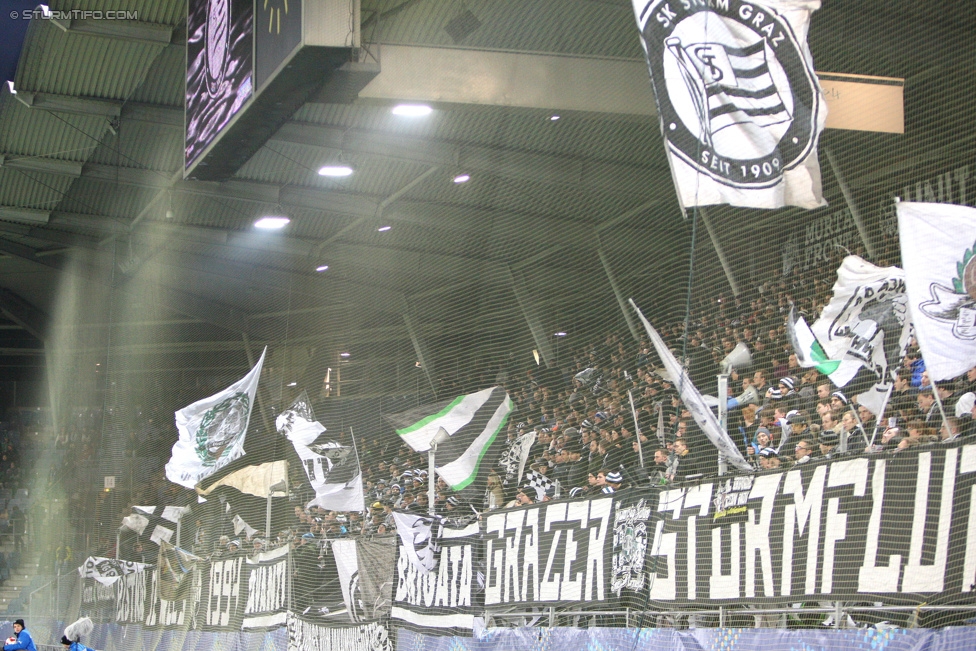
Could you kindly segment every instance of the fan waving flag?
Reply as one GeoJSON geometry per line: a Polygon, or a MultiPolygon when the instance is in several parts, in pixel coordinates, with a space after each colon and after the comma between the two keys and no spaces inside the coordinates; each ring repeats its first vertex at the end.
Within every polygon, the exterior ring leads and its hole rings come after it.
{"type": "Polygon", "coordinates": [[[892,372],[900,363],[911,337],[912,323],[908,312],[904,270],[897,267],[878,267],[857,256],[846,256],[838,270],[832,298],[810,329],[828,359],[840,362],[838,369],[829,377],[838,387],[849,383],[857,393],[857,401],[877,415],[893,381],[892,372]]]}
{"type": "Polygon", "coordinates": [[[896,205],[909,306],[915,328],[915,332],[929,378],[934,381],[953,378],[976,366],[976,209],[951,204],[900,202],[896,205]]]}
{"type": "Polygon", "coordinates": [[[678,389],[681,399],[702,431],[723,455],[727,462],[743,470],[751,470],[752,466],[742,455],[726,431],[722,428],[713,412],[705,403],[700,392],[691,381],[685,368],[680,365],[659,334],[650,324],[631,298],[630,303],[636,312],[644,327],[663,364],[678,389]]]}
{"type": "Polygon", "coordinates": [[[165,468],[167,480],[191,489],[202,479],[211,475],[244,454],[244,441],[266,352],[266,347],[256,365],[240,380],[217,394],[198,401],[176,412],[175,417],[179,438],[172,450],[172,456],[165,468]]]}
{"type": "Polygon", "coordinates": [[[460,396],[445,406],[431,405],[388,417],[397,429],[397,433],[415,452],[427,452],[432,446],[433,439],[443,427],[450,437],[447,441],[438,445],[435,460],[437,473],[455,491],[463,490],[474,481],[482,467],[482,461],[486,455],[498,456],[503,450],[499,434],[504,428],[513,406],[507,393],[502,387],[493,387],[479,392],[460,396]],[[424,416],[416,421],[418,415],[424,416]]]}
{"type": "Polygon", "coordinates": [[[300,408],[297,401],[291,408],[280,414],[276,420],[276,429],[291,441],[301,461],[308,480],[316,495],[308,506],[319,506],[325,510],[346,511],[363,511],[365,506],[361,469],[355,447],[343,445],[327,432],[326,428],[316,421],[306,419],[309,412],[300,408]]]}
{"type": "Polygon", "coordinates": [[[666,2],[662,0],[632,0],[679,200],[684,207],[718,204],[770,209],[793,205],[811,209],[824,205],[816,146],[826,121],[826,103],[815,74],[806,38],[812,12],[820,7],[820,0],[765,0],[762,6],[736,2],[666,2]]]}
{"type": "Polygon", "coordinates": [[[827,376],[836,387],[843,387],[855,376],[862,366],[861,360],[848,359],[834,360],[829,357],[804,317],[797,315],[792,307],[787,325],[787,333],[792,343],[799,365],[804,368],[815,368],[822,374],[827,376]]]}

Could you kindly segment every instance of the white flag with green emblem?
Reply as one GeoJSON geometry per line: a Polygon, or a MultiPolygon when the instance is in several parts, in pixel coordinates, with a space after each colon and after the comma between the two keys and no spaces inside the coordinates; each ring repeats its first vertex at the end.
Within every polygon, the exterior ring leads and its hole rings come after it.
{"type": "MultiPolygon", "coordinates": [[[[389,417],[394,426],[398,426],[397,433],[415,452],[426,452],[431,448],[433,439],[442,427],[450,436],[448,440],[438,445],[435,456],[436,473],[455,491],[462,490],[471,484],[482,469],[486,475],[489,467],[481,464],[484,458],[491,455],[493,449],[497,455],[501,453],[503,440],[498,436],[505,426],[513,407],[507,392],[502,387],[493,387],[476,393],[460,396],[446,405],[430,405],[389,417]]],[[[490,459],[488,463],[494,463],[495,459],[490,459]]]]}
{"type": "Polygon", "coordinates": [[[176,412],[175,421],[180,437],[172,449],[172,456],[165,468],[167,480],[192,489],[200,480],[209,476],[236,459],[244,455],[244,441],[266,352],[266,347],[257,363],[246,376],[221,392],[198,401],[176,412]]]}
{"type": "Polygon", "coordinates": [[[896,205],[898,217],[902,259],[906,277],[906,289],[917,338],[930,380],[936,381],[953,378],[976,366],[976,208],[948,204],[901,202],[896,205]]]}

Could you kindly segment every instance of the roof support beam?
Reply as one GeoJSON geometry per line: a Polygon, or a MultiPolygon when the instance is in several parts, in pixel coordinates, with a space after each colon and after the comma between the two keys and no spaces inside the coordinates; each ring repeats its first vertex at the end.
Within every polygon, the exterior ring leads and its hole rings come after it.
{"type": "Polygon", "coordinates": [[[122,101],[60,95],[16,89],[15,94],[16,99],[29,108],[58,112],[75,114],[101,116],[108,118],[118,118],[121,113],[122,101]]]}
{"type": "Polygon", "coordinates": [[[19,156],[8,154],[0,154],[0,167],[32,172],[48,173],[76,178],[82,174],[82,163],[44,157],[26,156],[19,156]]]}
{"type": "Polygon", "coordinates": [[[381,73],[360,92],[360,98],[387,100],[409,100],[533,108],[545,110],[566,110],[651,116],[657,114],[645,62],[638,60],[620,59],[406,45],[381,44],[381,73]]]}
{"type": "Polygon", "coordinates": [[[553,351],[545,332],[541,317],[537,308],[539,304],[532,295],[530,291],[521,278],[517,278],[506,266],[509,280],[518,303],[543,362],[549,369],[555,360],[553,351]]]}
{"type": "Polygon", "coordinates": [[[643,187],[650,187],[663,168],[631,165],[600,160],[479,145],[465,144],[450,141],[308,123],[291,122],[284,125],[268,142],[284,142],[407,161],[452,168],[457,167],[468,170],[489,172],[493,175],[549,183],[570,185],[611,193],[618,190],[632,192],[637,179],[643,182],[643,187]]]}
{"type": "MultiPolygon", "coordinates": [[[[83,11],[77,11],[79,18],[58,18],[51,20],[55,25],[66,33],[78,34],[139,42],[146,45],[165,46],[170,44],[173,39],[174,27],[163,24],[159,24],[127,19],[123,20],[86,19],[83,11]]],[[[125,14],[129,12],[120,11],[116,14],[125,14]]]]}
{"type": "Polygon", "coordinates": [[[49,222],[50,211],[41,210],[29,208],[23,208],[12,206],[0,206],[0,220],[4,220],[36,224],[45,224],[49,222]]]}
{"type": "Polygon", "coordinates": [[[4,288],[0,288],[0,313],[24,329],[40,341],[44,342],[48,318],[46,314],[12,291],[4,288]]]}

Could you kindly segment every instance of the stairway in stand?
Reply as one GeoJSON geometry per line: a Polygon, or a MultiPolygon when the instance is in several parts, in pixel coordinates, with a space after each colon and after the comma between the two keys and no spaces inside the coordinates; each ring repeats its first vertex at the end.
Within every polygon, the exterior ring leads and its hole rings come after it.
{"type": "MultiPolygon", "coordinates": [[[[27,614],[26,598],[28,590],[24,590],[33,582],[37,582],[42,573],[48,575],[47,580],[51,580],[51,568],[40,568],[41,551],[32,551],[28,545],[26,551],[21,553],[17,568],[10,568],[9,578],[0,585],[0,619],[8,614],[20,616],[27,614]],[[11,605],[15,605],[13,609],[9,609],[11,605]]],[[[14,551],[14,544],[6,544],[0,545],[0,552],[7,554],[14,551]]]]}

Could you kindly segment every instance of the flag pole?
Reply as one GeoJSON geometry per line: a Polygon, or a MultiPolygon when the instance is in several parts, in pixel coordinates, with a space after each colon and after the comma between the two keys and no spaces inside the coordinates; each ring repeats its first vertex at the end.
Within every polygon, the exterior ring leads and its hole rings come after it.
{"type": "Polygon", "coordinates": [[[640,467],[644,469],[644,461],[641,440],[641,433],[632,393],[632,389],[628,389],[628,394],[632,416],[633,418],[636,436],[636,440],[638,445],[638,454],[640,467]]]}
{"type": "Polygon", "coordinates": [[[931,385],[934,398],[942,419],[942,424],[947,430],[949,429],[946,415],[941,399],[939,395],[938,388],[936,381],[930,379],[931,385]]]}
{"type": "MultiPolygon", "coordinates": [[[[356,444],[354,431],[351,425],[350,427],[350,437],[352,441],[353,450],[356,457],[357,466],[359,470],[360,478],[362,475],[362,468],[360,459],[358,455],[358,448],[356,444]]],[[[365,504],[365,498],[361,512],[361,513],[366,514],[368,511],[365,504]]],[[[361,484],[363,479],[360,479],[361,484]]]]}
{"type": "Polygon", "coordinates": [[[894,381],[892,381],[889,387],[884,400],[879,411],[871,438],[870,442],[868,445],[869,447],[873,446],[876,439],[876,436],[881,422],[884,415],[893,391],[894,381]]]}

